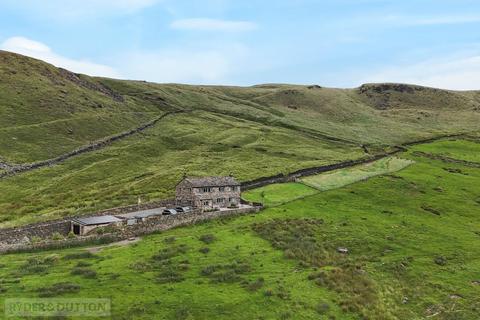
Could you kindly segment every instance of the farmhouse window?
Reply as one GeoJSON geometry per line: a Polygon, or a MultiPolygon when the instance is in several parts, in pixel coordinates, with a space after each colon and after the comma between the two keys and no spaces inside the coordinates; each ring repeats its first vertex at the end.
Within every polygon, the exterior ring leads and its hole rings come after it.
{"type": "Polygon", "coordinates": [[[219,187],[219,192],[224,192],[225,191],[225,187],[219,187]]]}
{"type": "Polygon", "coordinates": [[[212,188],[208,187],[204,187],[203,190],[204,193],[207,193],[212,192],[212,188]]]}
{"type": "Polygon", "coordinates": [[[224,203],[225,201],[225,199],[223,198],[217,198],[217,203],[224,203]]]}
{"type": "Polygon", "coordinates": [[[211,203],[208,201],[203,201],[203,205],[206,206],[207,206],[211,203]]]}

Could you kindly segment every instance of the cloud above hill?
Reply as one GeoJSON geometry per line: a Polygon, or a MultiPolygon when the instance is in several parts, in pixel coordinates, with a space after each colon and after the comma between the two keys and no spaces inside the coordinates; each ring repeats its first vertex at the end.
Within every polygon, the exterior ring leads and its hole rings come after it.
{"type": "Polygon", "coordinates": [[[42,60],[52,64],[58,67],[61,67],[77,73],[82,73],[95,76],[102,76],[116,78],[121,77],[120,73],[113,68],[105,65],[99,64],[86,60],[77,60],[61,56],[53,51],[50,47],[43,43],[23,37],[11,37],[0,44],[0,49],[7,51],[18,53],[24,55],[42,60]]]}
{"type": "Polygon", "coordinates": [[[396,82],[416,84],[446,89],[461,90],[478,90],[480,81],[480,55],[473,53],[459,53],[455,55],[443,58],[432,59],[408,65],[399,65],[391,67],[386,67],[361,80],[362,83],[371,82],[396,82]]]}
{"type": "Polygon", "coordinates": [[[110,59],[110,65],[106,65],[95,63],[86,59],[74,59],[63,56],[57,53],[44,43],[23,37],[11,37],[0,44],[0,49],[39,59],[74,72],[97,76],[125,79],[145,80],[153,82],[175,82],[201,84],[226,83],[231,74],[248,53],[248,49],[240,44],[233,43],[219,47],[213,47],[209,49],[201,48],[173,48],[157,50],[137,50],[119,53],[110,59]]]}

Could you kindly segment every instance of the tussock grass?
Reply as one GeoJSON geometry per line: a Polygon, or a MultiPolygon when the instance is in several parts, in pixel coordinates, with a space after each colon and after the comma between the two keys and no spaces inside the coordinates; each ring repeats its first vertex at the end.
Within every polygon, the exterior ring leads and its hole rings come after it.
{"type": "Polygon", "coordinates": [[[249,273],[251,270],[251,266],[247,262],[239,261],[235,261],[229,264],[219,265],[211,265],[207,266],[201,270],[201,275],[209,278],[212,282],[217,283],[230,283],[239,282],[243,280],[242,275],[249,273]]]}
{"type": "Polygon", "coordinates": [[[68,254],[63,257],[64,260],[68,260],[85,259],[91,259],[98,258],[98,256],[88,251],[83,251],[81,252],[76,252],[68,254]]]}
{"type": "Polygon", "coordinates": [[[38,291],[40,297],[53,297],[69,293],[76,293],[80,291],[81,287],[78,285],[73,283],[67,282],[60,282],[62,283],[57,283],[53,285],[52,286],[39,288],[37,291],[38,291]]]}
{"type": "Polygon", "coordinates": [[[199,240],[205,243],[206,244],[210,244],[216,241],[218,239],[212,234],[206,234],[201,236],[200,236],[199,240]]]}
{"type": "Polygon", "coordinates": [[[93,279],[97,278],[97,272],[94,270],[84,267],[76,267],[71,271],[71,275],[78,275],[88,279],[93,279]]]}

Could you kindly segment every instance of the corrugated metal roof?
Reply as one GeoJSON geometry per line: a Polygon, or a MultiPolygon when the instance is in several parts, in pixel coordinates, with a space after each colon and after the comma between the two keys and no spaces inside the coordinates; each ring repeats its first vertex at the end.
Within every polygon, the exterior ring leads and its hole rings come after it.
{"type": "Polygon", "coordinates": [[[193,187],[205,187],[228,186],[239,186],[240,184],[234,177],[228,176],[224,176],[226,177],[201,177],[197,178],[193,177],[189,177],[185,178],[182,182],[185,182],[189,184],[193,187]]]}
{"type": "Polygon", "coordinates": [[[104,215],[106,216],[101,216],[82,218],[76,218],[72,220],[75,222],[84,225],[93,225],[106,224],[118,222],[122,221],[122,220],[116,217],[109,215],[104,215]]]}

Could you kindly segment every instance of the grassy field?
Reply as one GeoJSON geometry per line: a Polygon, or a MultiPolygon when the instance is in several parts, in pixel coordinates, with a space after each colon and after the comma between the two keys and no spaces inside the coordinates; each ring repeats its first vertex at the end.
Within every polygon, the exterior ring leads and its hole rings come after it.
{"type": "Polygon", "coordinates": [[[314,194],[318,193],[317,190],[301,183],[282,183],[278,184],[273,184],[269,185],[259,188],[250,190],[243,193],[242,196],[245,200],[260,203],[268,207],[277,205],[297,199],[314,194]]]}
{"type": "MultiPolygon", "coordinates": [[[[480,247],[479,243],[480,173],[478,169],[419,156],[410,151],[400,156],[415,162],[403,170],[316,194],[265,210],[259,214],[213,221],[145,237],[142,241],[125,247],[109,247],[92,254],[81,248],[29,254],[13,254],[0,256],[0,299],[11,297],[96,297],[113,299],[113,319],[428,319],[477,319],[480,308],[480,247]],[[337,247],[349,248],[347,255],[337,253],[337,247]]],[[[442,143],[415,146],[416,151],[443,153],[451,148],[442,143]]],[[[292,195],[280,187],[277,192],[287,198],[292,195]]],[[[290,190],[299,187],[290,183],[290,190]]],[[[4,305],[0,302],[0,315],[4,305]]]]}
{"type": "Polygon", "coordinates": [[[435,155],[439,155],[450,158],[460,160],[472,162],[480,163],[480,143],[477,141],[455,140],[444,140],[429,144],[416,147],[412,147],[412,150],[416,150],[424,152],[435,155]]]}
{"type": "Polygon", "coordinates": [[[321,191],[325,191],[338,188],[376,176],[392,173],[401,170],[414,163],[412,160],[398,158],[396,157],[388,157],[366,164],[356,166],[351,168],[341,169],[308,177],[302,178],[300,183],[287,183],[273,184],[247,191],[241,195],[245,200],[262,203],[267,207],[274,206],[315,194],[321,191]]]}
{"type": "Polygon", "coordinates": [[[395,172],[403,169],[413,163],[413,161],[394,157],[387,157],[374,162],[345,169],[336,170],[331,172],[321,174],[314,176],[306,177],[301,179],[302,182],[307,185],[323,191],[339,188],[355,182],[361,181],[376,176],[395,172]]]}

